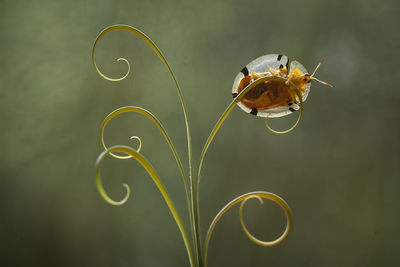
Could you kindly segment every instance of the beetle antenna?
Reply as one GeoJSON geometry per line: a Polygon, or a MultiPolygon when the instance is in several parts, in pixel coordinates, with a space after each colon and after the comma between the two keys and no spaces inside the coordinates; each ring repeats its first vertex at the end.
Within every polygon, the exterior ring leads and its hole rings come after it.
{"type": "Polygon", "coordinates": [[[311,79],[315,80],[321,83],[330,87],[332,87],[334,86],[326,82],[320,80],[316,78],[311,76],[311,79]]]}
{"type": "Polygon", "coordinates": [[[314,77],[314,76],[316,72],[320,66],[324,61],[324,59],[322,59],[317,66],[311,75],[310,78],[319,82],[330,87],[334,87],[332,85],[326,82],[320,80],[314,77]]]}
{"type": "Polygon", "coordinates": [[[326,59],[322,59],[318,64],[317,66],[311,75],[311,76],[315,76],[314,75],[320,66],[325,60],[326,59]]]}

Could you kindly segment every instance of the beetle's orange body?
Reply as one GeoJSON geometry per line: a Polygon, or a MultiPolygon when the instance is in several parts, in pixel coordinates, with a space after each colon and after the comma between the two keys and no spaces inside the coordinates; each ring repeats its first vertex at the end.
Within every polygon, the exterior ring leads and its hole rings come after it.
{"type": "Polygon", "coordinates": [[[278,77],[284,79],[272,79],[259,84],[246,93],[238,102],[239,107],[248,113],[262,117],[281,117],[289,114],[299,109],[299,95],[304,103],[310,90],[310,84],[311,80],[316,80],[326,85],[332,86],[314,77],[315,72],[323,61],[321,61],[310,76],[302,64],[296,61],[292,61],[289,67],[289,60],[285,55],[279,54],[271,54],[260,57],[254,60],[244,67],[236,77],[232,89],[232,94],[234,98],[248,86],[256,80],[263,77],[270,76],[278,77]],[[297,88],[300,95],[297,94],[294,86],[297,88]]]}
{"type": "MultiPolygon", "coordinates": [[[[251,109],[256,108],[254,109],[261,110],[270,109],[281,106],[290,106],[297,101],[296,100],[297,95],[294,89],[287,83],[283,81],[275,80],[271,80],[258,85],[252,89],[241,99],[241,103],[247,107],[251,109]]],[[[246,87],[255,80],[261,77],[269,76],[272,74],[268,72],[259,74],[253,73],[250,75],[243,77],[239,84],[238,93],[239,93],[246,87]]],[[[302,95],[306,92],[306,87],[305,87],[309,80],[304,81],[304,76],[296,75],[292,77],[292,81],[296,86],[302,95]]],[[[288,75],[278,75],[285,77],[288,75]]],[[[281,74],[283,74],[281,70],[281,74]]]]}

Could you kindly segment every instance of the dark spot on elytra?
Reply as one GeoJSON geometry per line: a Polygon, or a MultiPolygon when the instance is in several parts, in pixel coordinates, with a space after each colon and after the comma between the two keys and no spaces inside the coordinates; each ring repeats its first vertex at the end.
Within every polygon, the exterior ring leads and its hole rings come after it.
{"type": "Polygon", "coordinates": [[[238,94],[236,93],[232,93],[233,98],[237,97],[238,94]]]}
{"type": "Polygon", "coordinates": [[[291,112],[295,112],[296,110],[290,107],[289,109],[291,112]]]}
{"type": "Polygon", "coordinates": [[[252,108],[250,112],[250,114],[257,115],[258,111],[256,108],[252,108]]]}
{"type": "Polygon", "coordinates": [[[277,60],[278,61],[280,61],[283,55],[281,54],[279,54],[277,60]]]}
{"type": "Polygon", "coordinates": [[[240,71],[245,75],[243,76],[248,76],[249,75],[249,71],[248,71],[247,67],[245,67],[240,71]]]}
{"type": "Polygon", "coordinates": [[[289,106],[293,105],[293,103],[289,102],[288,105],[289,106]]]}
{"type": "Polygon", "coordinates": [[[281,70],[283,67],[282,63],[279,67],[281,70]]]}
{"type": "Polygon", "coordinates": [[[268,90],[268,86],[264,83],[258,85],[249,91],[245,96],[245,98],[255,100],[259,98],[263,93],[269,94],[270,90],[268,90]]]}

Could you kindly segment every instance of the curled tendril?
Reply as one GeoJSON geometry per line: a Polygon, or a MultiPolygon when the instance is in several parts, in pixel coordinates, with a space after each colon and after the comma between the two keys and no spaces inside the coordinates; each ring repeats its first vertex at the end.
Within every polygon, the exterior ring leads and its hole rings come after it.
{"type": "Polygon", "coordinates": [[[279,131],[275,130],[269,126],[268,121],[268,116],[265,120],[265,124],[268,130],[269,130],[274,133],[279,134],[285,134],[290,132],[294,130],[298,125],[302,118],[303,112],[303,101],[302,96],[297,87],[291,81],[291,86],[292,84],[293,88],[298,96],[298,98],[300,102],[300,112],[296,121],[292,127],[288,129],[283,131],[279,131]]]}
{"type": "MultiPolygon", "coordinates": [[[[117,61],[124,61],[127,65],[128,68],[126,74],[123,76],[119,78],[111,78],[103,74],[97,67],[96,63],[94,62],[92,63],[94,64],[97,71],[100,76],[107,80],[116,82],[119,81],[123,80],[129,75],[130,71],[130,64],[128,60],[124,58],[118,58],[117,61]]],[[[92,59],[94,60],[94,58],[92,59]]]]}
{"type": "Polygon", "coordinates": [[[131,136],[130,139],[134,139],[138,140],[139,144],[138,148],[135,150],[138,152],[140,152],[142,146],[142,142],[140,138],[141,137],[135,136],[131,136]]]}
{"type": "MultiPolygon", "coordinates": [[[[254,198],[258,199],[261,205],[262,203],[263,205],[263,198],[262,198],[258,195],[251,195],[246,198],[241,202],[239,215],[240,217],[240,221],[243,229],[247,237],[252,241],[258,245],[267,247],[271,247],[277,245],[286,239],[291,229],[291,223],[292,225],[291,216],[292,218],[291,212],[289,208],[286,203],[283,205],[281,205],[285,212],[287,220],[287,226],[285,230],[280,237],[272,241],[263,241],[258,239],[251,234],[248,230],[244,222],[243,215],[243,208],[245,204],[249,199],[254,198]]],[[[273,201],[276,202],[276,200],[273,201]]]]}
{"type": "MultiPolygon", "coordinates": [[[[139,144],[137,149],[135,150],[139,153],[142,147],[142,142],[140,138],[141,137],[135,136],[131,136],[130,139],[134,139],[138,141],[139,144]]],[[[128,159],[133,157],[129,155],[125,156],[118,155],[110,152],[109,154],[113,157],[119,159],[128,159]]],[[[107,150],[107,146],[105,144],[103,134],[103,130],[101,133],[101,141],[104,149],[107,150]]]]}
{"type": "Polygon", "coordinates": [[[221,209],[212,222],[208,230],[205,241],[204,254],[204,266],[207,266],[207,255],[209,243],[212,233],[216,225],[223,215],[232,207],[240,202],[241,202],[240,209],[240,221],[243,229],[247,237],[252,241],[258,245],[263,246],[273,246],[277,245],[283,241],[288,235],[291,230],[292,226],[292,213],[287,203],[280,197],[272,193],[261,191],[257,191],[244,194],[234,199],[221,209]],[[256,238],[248,231],[243,219],[243,207],[247,200],[252,198],[257,198],[261,204],[263,198],[271,200],[276,203],[282,208],[285,213],[286,217],[286,228],[280,237],[275,240],[267,242],[260,240],[256,238]]]}
{"type": "Polygon", "coordinates": [[[101,182],[100,173],[100,168],[103,161],[108,154],[116,152],[125,153],[123,154],[129,155],[140,163],[144,168],[150,176],[156,185],[163,197],[172,215],[173,216],[180,231],[187,250],[191,266],[194,266],[194,257],[193,253],[188,236],[186,232],[181,219],[177,211],[175,206],[161,181],[158,175],[152,166],[149,162],[145,157],[135,150],[127,146],[112,146],[100,154],[96,162],[95,175],[96,185],[100,193],[104,200],[110,204],[115,205],[120,205],[126,202],[129,197],[130,192],[129,185],[123,184],[127,191],[125,197],[120,201],[116,201],[109,197],[105,191],[103,186],[101,182]]]}
{"type": "MultiPolygon", "coordinates": [[[[168,144],[173,154],[176,161],[182,177],[186,189],[187,187],[187,182],[180,159],[172,142],[169,136],[159,120],[149,111],[143,108],[135,106],[126,106],[117,109],[112,112],[108,115],[106,117],[103,121],[100,131],[100,136],[101,142],[105,150],[108,150],[104,140],[104,131],[109,122],[114,118],[124,113],[131,112],[138,113],[143,115],[147,118],[151,120],[158,128],[162,134],[164,138],[168,144]]],[[[109,154],[114,157],[120,159],[125,159],[133,157],[129,154],[126,156],[115,155],[114,153],[110,152],[109,154]]],[[[142,146],[142,140],[137,136],[133,136],[129,139],[135,139],[139,141],[139,145],[136,151],[139,152],[142,146]]]]}
{"type": "Polygon", "coordinates": [[[122,57],[117,59],[117,61],[124,61],[127,65],[128,68],[126,74],[123,76],[119,78],[111,78],[102,73],[98,67],[95,60],[95,49],[99,40],[106,34],[114,29],[110,28],[107,28],[100,33],[96,39],[92,48],[92,63],[98,74],[103,78],[109,81],[115,82],[123,80],[129,75],[130,71],[130,64],[128,60],[122,57]]]}
{"type": "MultiPolygon", "coordinates": [[[[105,143],[104,138],[104,131],[106,127],[110,120],[124,113],[131,112],[138,113],[143,115],[147,118],[151,120],[158,128],[162,134],[164,138],[168,144],[173,154],[176,161],[185,187],[186,195],[189,200],[189,193],[187,184],[187,180],[179,157],[173,144],[165,129],[160,122],[152,113],[145,109],[140,107],[134,106],[125,106],[127,107],[122,107],[115,110],[108,115],[104,120],[101,126],[100,135],[101,142],[105,150],[108,149],[105,143]]],[[[126,154],[126,156],[117,155],[110,151],[109,155],[119,159],[127,159],[133,157],[129,154],[126,154]]],[[[137,136],[133,136],[129,139],[134,139],[138,140],[139,144],[138,149],[137,147],[136,152],[140,152],[142,145],[141,139],[137,136]]],[[[190,205],[189,207],[188,207],[190,212],[190,205]]]]}

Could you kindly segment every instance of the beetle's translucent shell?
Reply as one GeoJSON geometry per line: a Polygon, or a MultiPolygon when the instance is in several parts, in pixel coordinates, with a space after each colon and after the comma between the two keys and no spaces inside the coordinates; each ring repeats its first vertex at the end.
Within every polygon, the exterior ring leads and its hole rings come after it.
{"type": "MultiPolygon", "coordinates": [[[[243,80],[246,76],[255,74],[261,76],[270,76],[272,75],[269,69],[276,70],[285,70],[274,74],[274,75],[286,79],[291,72],[293,77],[299,77],[308,73],[304,66],[300,63],[296,61],[291,62],[289,68],[289,60],[286,55],[276,54],[269,54],[258,58],[252,61],[248,64],[239,72],[234,81],[232,89],[232,95],[235,97],[243,88],[243,80]]],[[[298,97],[294,98],[298,101],[292,101],[295,103],[290,103],[286,102],[272,108],[258,108],[255,112],[255,108],[251,108],[243,103],[243,98],[238,104],[239,107],[246,112],[262,117],[267,117],[272,118],[281,117],[292,113],[300,108],[298,103],[299,101],[298,97]]],[[[266,91],[270,90],[278,98],[283,97],[287,92],[290,86],[283,83],[275,82],[266,86],[262,89],[259,88],[259,91],[266,91]]],[[[301,88],[298,88],[302,95],[302,100],[305,101],[308,95],[310,88],[310,83],[299,84],[301,88]]],[[[249,93],[247,93],[245,97],[253,90],[252,88],[249,93]]],[[[291,91],[295,91],[292,88],[291,91]]]]}
{"type": "MultiPolygon", "coordinates": [[[[307,70],[300,62],[296,61],[292,61],[290,64],[290,69],[287,71],[294,69],[300,70],[301,74],[308,74],[309,72],[307,70]]],[[[305,91],[302,95],[302,98],[303,102],[305,101],[309,93],[310,89],[311,83],[307,83],[305,86],[305,91]]]]}

